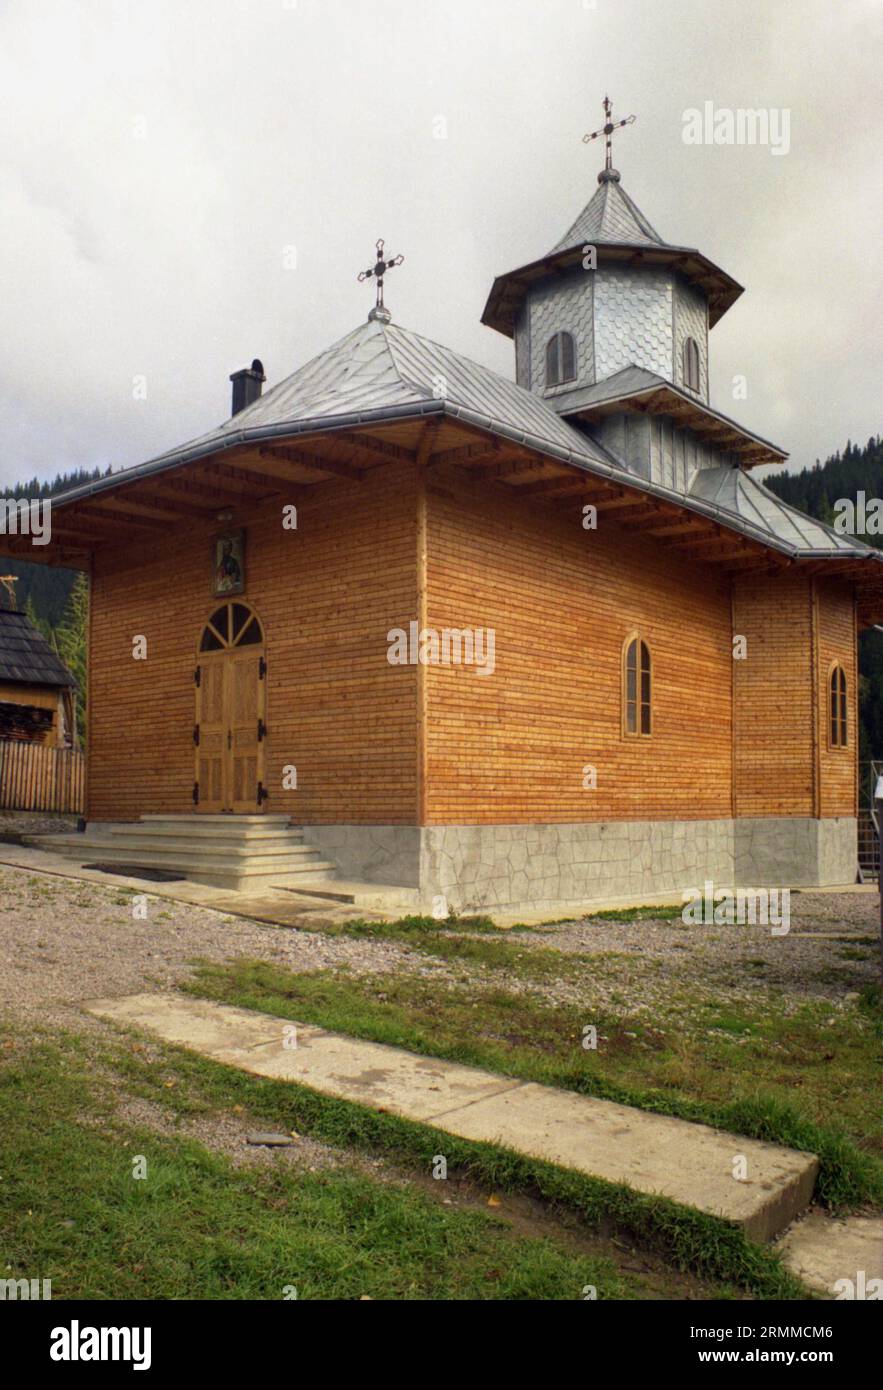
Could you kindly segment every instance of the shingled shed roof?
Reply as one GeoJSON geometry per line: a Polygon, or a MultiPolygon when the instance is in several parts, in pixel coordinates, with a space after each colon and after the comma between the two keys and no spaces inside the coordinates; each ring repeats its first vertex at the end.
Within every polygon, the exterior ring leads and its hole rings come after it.
{"type": "Polygon", "coordinates": [[[76,681],[46,640],[33,626],[25,614],[0,608],[0,683],[10,683],[56,687],[76,687],[76,681]]]}

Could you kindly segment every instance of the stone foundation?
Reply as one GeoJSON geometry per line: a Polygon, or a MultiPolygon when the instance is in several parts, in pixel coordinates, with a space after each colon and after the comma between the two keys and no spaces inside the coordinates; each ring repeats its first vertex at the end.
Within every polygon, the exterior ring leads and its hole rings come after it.
{"type": "Polygon", "coordinates": [[[421,832],[418,827],[405,825],[308,825],[303,826],[305,841],[320,850],[324,857],[336,863],[340,879],[413,888],[419,888],[421,832]]]}
{"type": "Polygon", "coordinates": [[[799,817],[783,818],[738,819],[734,823],[734,873],[736,882],[743,886],[804,887],[854,884],[857,871],[857,822],[854,817],[820,820],[799,817]]]}
{"type": "Polygon", "coordinates": [[[692,821],[602,822],[545,825],[429,826],[304,826],[306,839],[337,864],[340,878],[419,889],[426,908],[440,896],[456,911],[490,908],[541,909],[613,900],[683,893],[712,881],[716,888],[806,887],[854,884],[857,864],[857,824],[855,819],[780,818],[692,821]]]}

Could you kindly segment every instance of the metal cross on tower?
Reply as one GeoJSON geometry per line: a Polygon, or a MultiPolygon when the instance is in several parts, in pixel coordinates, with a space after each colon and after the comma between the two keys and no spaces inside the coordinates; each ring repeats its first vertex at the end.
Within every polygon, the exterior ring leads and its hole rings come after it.
{"type": "Polygon", "coordinates": [[[633,115],[618,121],[612,120],[612,104],[606,95],[603,104],[606,118],[604,126],[598,130],[583,137],[584,143],[589,143],[602,135],[606,136],[606,157],[605,170],[612,170],[612,136],[614,131],[619,128],[633,123],[637,118],[633,115]]]}
{"type": "Polygon", "coordinates": [[[371,278],[375,278],[377,285],[377,293],[376,304],[369,314],[369,322],[376,320],[386,323],[391,322],[391,316],[384,303],[384,277],[388,270],[401,264],[405,257],[400,254],[394,258],[388,260],[384,259],[384,239],[379,239],[376,244],[376,251],[377,259],[374,266],[358,275],[359,282],[363,282],[371,278]]]}

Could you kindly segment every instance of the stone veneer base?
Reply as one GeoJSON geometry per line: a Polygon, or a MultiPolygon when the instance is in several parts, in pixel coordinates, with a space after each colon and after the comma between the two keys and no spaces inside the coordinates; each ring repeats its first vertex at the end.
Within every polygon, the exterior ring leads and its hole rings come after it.
{"type": "Polygon", "coordinates": [[[336,863],[341,878],[418,889],[427,908],[440,896],[456,911],[498,907],[533,909],[660,894],[682,893],[711,881],[718,887],[806,887],[854,884],[857,865],[857,823],[854,817],[819,820],[803,817],[666,821],[618,821],[539,825],[347,826],[304,825],[305,839],[336,863]]]}

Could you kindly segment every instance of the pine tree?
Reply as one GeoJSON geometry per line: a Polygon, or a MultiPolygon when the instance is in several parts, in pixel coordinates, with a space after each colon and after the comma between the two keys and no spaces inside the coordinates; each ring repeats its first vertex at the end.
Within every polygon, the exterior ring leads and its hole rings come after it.
{"type": "Polygon", "coordinates": [[[77,713],[77,734],[82,747],[85,741],[87,713],[86,709],[87,645],[89,594],[88,583],[84,573],[77,573],[62,620],[55,634],[58,654],[77,682],[78,688],[77,713]]]}

